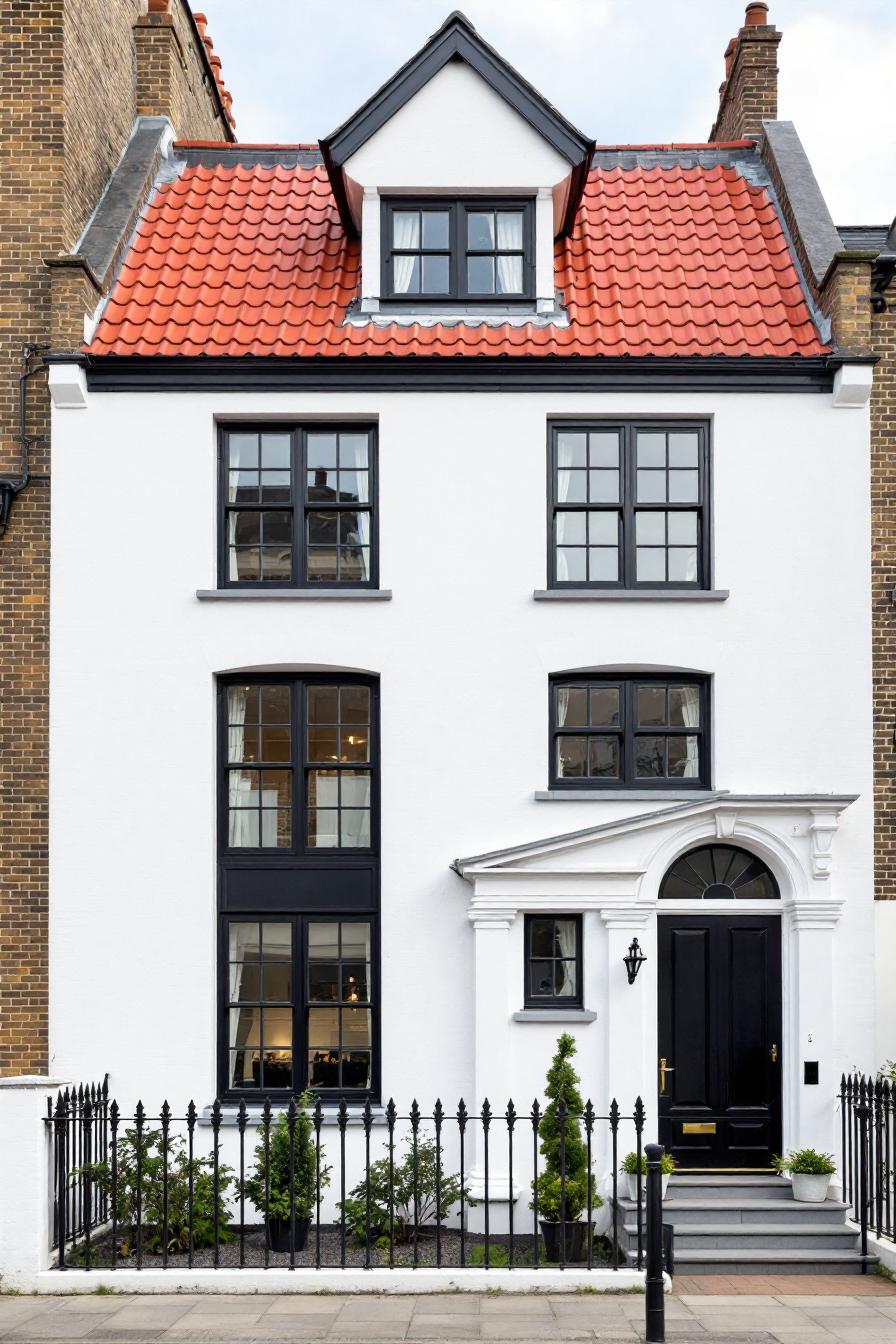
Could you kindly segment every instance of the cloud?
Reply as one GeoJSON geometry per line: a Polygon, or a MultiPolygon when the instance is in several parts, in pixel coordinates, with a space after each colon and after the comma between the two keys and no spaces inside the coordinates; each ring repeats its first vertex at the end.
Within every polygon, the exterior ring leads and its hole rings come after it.
{"type": "MultiPolygon", "coordinates": [[[[724,47],[742,20],[743,0],[512,0],[459,0],[480,33],[575,124],[603,144],[704,140],[716,110],[724,47]]],[[[202,0],[233,101],[241,140],[309,141],[331,132],[437,29],[453,6],[453,0],[247,0],[202,0]]],[[[888,222],[896,210],[896,100],[892,95],[892,73],[896,66],[896,5],[884,0],[771,0],[772,17],[782,31],[779,115],[795,122],[838,222],[888,222]]]]}

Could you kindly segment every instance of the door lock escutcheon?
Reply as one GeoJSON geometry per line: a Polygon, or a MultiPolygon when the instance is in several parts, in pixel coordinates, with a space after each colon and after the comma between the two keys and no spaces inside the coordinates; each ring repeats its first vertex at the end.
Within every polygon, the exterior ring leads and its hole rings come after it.
{"type": "Polygon", "coordinates": [[[770,1053],[771,1063],[777,1063],[778,1059],[778,1048],[777,1043],[773,1043],[771,1047],[770,1053]]]}
{"type": "Polygon", "coordinates": [[[659,1061],[660,1084],[659,1091],[660,1095],[665,1095],[666,1089],[666,1073],[675,1071],[673,1066],[668,1066],[666,1057],[661,1057],[659,1061]]]}

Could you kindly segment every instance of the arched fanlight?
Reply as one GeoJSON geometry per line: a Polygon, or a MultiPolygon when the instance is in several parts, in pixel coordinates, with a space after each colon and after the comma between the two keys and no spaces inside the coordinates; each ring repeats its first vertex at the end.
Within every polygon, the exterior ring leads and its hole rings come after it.
{"type": "Polygon", "coordinates": [[[659,893],[660,899],[683,900],[721,900],[748,899],[759,900],[780,899],[780,894],[776,880],[763,861],[749,851],[730,845],[711,844],[701,846],[682,855],[668,870],[661,883],[659,893]]]}

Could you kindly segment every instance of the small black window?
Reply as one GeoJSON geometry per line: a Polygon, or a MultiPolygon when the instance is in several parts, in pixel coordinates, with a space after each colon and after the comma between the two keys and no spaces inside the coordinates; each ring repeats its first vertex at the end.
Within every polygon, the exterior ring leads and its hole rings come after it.
{"type": "Polygon", "coordinates": [[[223,991],[224,1089],[227,1094],[301,1093],[307,1088],[327,1094],[362,1096],[373,1094],[375,1072],[374,921],[357,918],[328,919],[317,916],[280,916],[226,918],[223,923],[223,991]]]}
{"type": "Polygon", "coordinates": [[[221,728],[223,740],[222,848],[229,851],[274,850],[285,854],[329,850],[370,851],[374,846],[374,697],[372,685],[359,679],[318,679],[225,682],[221,688],[221,728]]]}
{"type": "Polygon", "coordinates": [[[527,915],[525,919],[525,981],[524,1002],[526,1007],[582,1007],[582,969],[581,920],[579,916],[555,916],[527,915]]]}
{"type": "Polygon", "coordinates": [[[405,304],[466,303],[531,301],[534,297],[534,203],[530,200],[392,200],[384,202],[382,219],[383,259],[382,290],[384,299],[405,304]]]}
{"type": "Polygon", "coordinates": [[[221,431],[221,582],[223,586],[258,587],[375,587],[377,580],[375,520],[375,431],[358,425],[290,427],[272,426],[259,428],[229,427],[221,431]]]}
{"type": "Polygon", "coordinates": [[[553,423],[550,434],[550,582],[552,587],[642,587],[703,588],[709,586],[709,552],[708,428],[703,423],[593,423],[553,423]]]}
{"type": "Polygon", "coordinates": [[[632,788],[697,788],[709,785],[709,703],[707,679],[689,675],[661,676],[558,678],[551,680],[551,744],[550,777],[552,787],[632,788]]]}

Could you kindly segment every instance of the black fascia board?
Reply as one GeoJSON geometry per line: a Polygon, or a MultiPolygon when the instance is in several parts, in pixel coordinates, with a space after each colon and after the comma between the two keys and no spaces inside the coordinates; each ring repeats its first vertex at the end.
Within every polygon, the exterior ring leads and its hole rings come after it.
{"type": "Polygon", "coordinates": [[[97,392],[242,392],[310,390],[360,391],[499,392],[686,392],[707,391],[804,393],[832,391],[835,370],[847,361],[837,356],[727,357],[489,357],[352,356],[347,357],[79,356],[61,354],[49,357],[50,362],[71,362],[79,357],[86,367],[88,389],[97,392]]]}
{"type": "Polygon", "coordinates": [[[319,141],[320,149],[331,180],[344,227],[351,236],[358,234],[348,208],[342,170],[346,161],[451,60],[463,60],[576,170],[563,228],[574,218],[595,144],[564,117],[490,45],[484,41],[466,17],[455,10],[428,42],[335,131],[319,141]]]}

